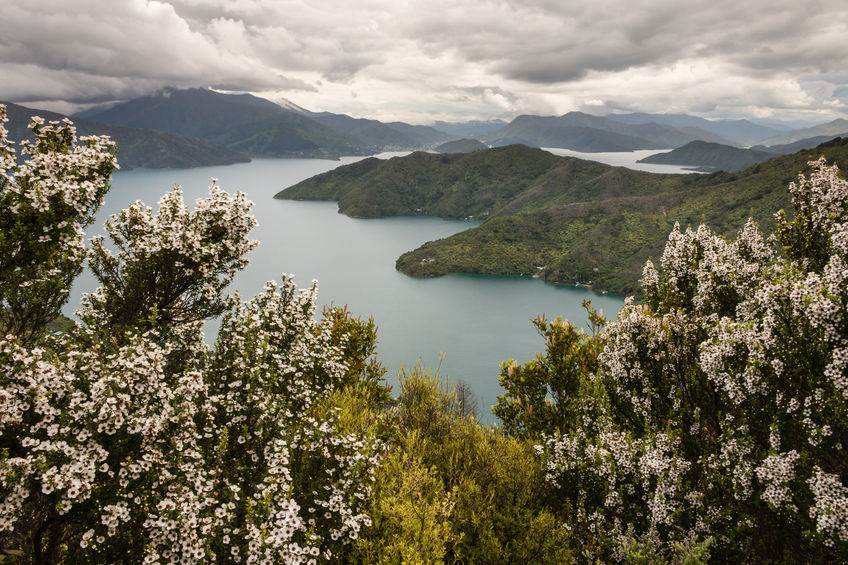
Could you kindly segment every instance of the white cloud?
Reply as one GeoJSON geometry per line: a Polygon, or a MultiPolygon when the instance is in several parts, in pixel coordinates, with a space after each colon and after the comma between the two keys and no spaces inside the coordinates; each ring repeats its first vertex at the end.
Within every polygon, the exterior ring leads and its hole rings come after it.
{"type": "Polygon", "coordinates": [[[698,113],[708,116],[772,115],[833,117],[845,111],[848,100],[848,51],[844,47],[848,21],[839,2],[783,0],[598,0],[580,3],[557,0],[432,0],[426,4],[391,0],[128,0],[98,1],[5,0],[0,28],[0,99],[80,103],[133,97],[167,86],[209,86],[283,96],[305,107],[363,116],[425,122],[431,119],[509,117],[521,113],[561,113],[581,108],[596,112],[618,109],[698,113]]]}

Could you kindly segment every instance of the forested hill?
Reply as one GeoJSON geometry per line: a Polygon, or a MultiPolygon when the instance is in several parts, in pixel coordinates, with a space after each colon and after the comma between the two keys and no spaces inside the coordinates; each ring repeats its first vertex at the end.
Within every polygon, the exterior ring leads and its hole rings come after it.
{"type": "Polygon", "coordinates": [[[588,284],[594,288],[622,294],[635,292],[645,259],[659,256],[675,221],[684,226],[705,222],[715,231],[732,237],[751,215],[770,231],[774,224],[773,213],[789,206],[788,184],[807,168],[807,161],[822,155],[844,168],[848,167],[848,140],[838,139],[811,150],[771,159],[738,173],[718,173],[711,175],[658,175],[566,157],[522,146],[512,146],[467,154],[437,155],[418,153],[386,161],[370,159],[311,178],[276,195],[281,198],[338,200],[340,211],[352,216],[369,217],[423,213],[450,218],[474,217],[487,220],[480,226],[425,245],[398,258],[397,268],[413,276],[437,276],[449,273],[536,275],[552,282],[588,284]]]}
{"type": "Polygon", "coordinates": [[[670,164],[694,167],[702,167],[711,171],[719,170],[730,171],[739,171],[774,157],[775,153],[751,149],[746,149],[715,143],[699,141],[694,141],[668,152],[653,154],[638,161],[642,163],[670,164]]]}

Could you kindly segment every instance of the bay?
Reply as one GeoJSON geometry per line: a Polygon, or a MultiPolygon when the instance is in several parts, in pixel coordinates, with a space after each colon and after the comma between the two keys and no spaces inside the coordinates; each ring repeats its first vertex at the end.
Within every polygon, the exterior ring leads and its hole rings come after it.
{"type": "MultiPolygon", "coordinates": [[[[387,381],[397,389],[397,372],[402,366],[410,367],[420,359],[425,366],[435,367],[452,381],[465,380],[477,396],[481,421],[493,423],[490,407],[502,391],[497,380],[501,362],[511,358],[524,363],[545,347],[530,320],[541,314],[551,318],[562,316],[585,328],[584,298],[613,318],[623,302],[620,297],[599,294],[586,289],[554,285],[533,278],[455,275],[432,279],[412,279],[394,269],[396,257],[424,243],[473,227],[478,223],[417,216],[380,219],[354,219],[337,213],[337,203],[274,200],[276,192],[311,176],[360,159],[348,156],[340,161],[297,159],[257,159],[247,164],[179,170],[134,170],[115,173],[110,191],[94,225],[88,231],[89,236],[101,232],[104,219],[137,199],[156,209],[156,201],[175,184],[181,185],[187,205],[206,195],[213,176],[224,190],[245,192],[253,202],[258,225],[251,236],[261,243],[250,255],[251,265],[237,276],[232,285],[246,299],[256,294],[268,280],[278,280],[284,273],[293,277],[300,288],[318,280],[320,305],[345,305],[358,317],[373,317],[379,329],[378,356],[387,368],[387,381]]],[[[66,313],[70,316],[79,303],[80,294],[96,289],[96,280],[86,271],[76,281],[66,313]]],[[[218,325],[215,320],[206,325],[207,340],[212,342],[218,325]]],[[[379,156],[387,158],[404,153],[387,153],[379,156]]]]}

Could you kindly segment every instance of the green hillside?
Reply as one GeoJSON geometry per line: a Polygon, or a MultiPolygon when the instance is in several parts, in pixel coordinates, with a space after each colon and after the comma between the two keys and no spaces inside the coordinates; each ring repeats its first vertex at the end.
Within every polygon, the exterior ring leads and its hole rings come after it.
{"type": "Polygon", "coordinates": [[[773,213],[790,205],[787,186],[800,171],[806,171],[808,160],[821,154],[843,167],[848,166],[848,143],[769,160],[738,174],[721,173],[708,176],[668,175],[664,192],[652,195],[589,199],[568,204],[554,204],[540,209],[494,218],[478,227],[423,246],[399,257],[397,269],[414,276],[436,276],[453,272],[534,275],[553,282],[586,284],[596,289],[623,294],[635,293],[645,259],[660,257],[666,239],[676,220],[684,227],[705,222],[717,232],[732,237],[751,214],[769,232],[774,226],[773,213]]]}
{"type": "Polygon", "coordinates": [[[821,155],[848,168],[848,140],[836,140],[812,150],[775,158],[737,173],[659,175],[567,157],[557,157],[543,151],[518,145],[467,154],[437,155],[418,153],[385,161],[370,159],[307,180],[277,194],[278,198],[338,200],[340,211],[352,216],[369,217],[422,213],[451,218],[488,218],[482,225],[422,246],[399,257],[396,267],[409,275],[426,277],[454,273],[506,274],[536,276],[552,282],[589,285],[593,288],[623,294],[635,292],[645,259],[659,256],[675,221],[684,226],[706,222],[716,231],[732,237],[751,215],[769,232],[774,226],[773,213],[789,205],[788,184],[807,168],[807,161],[821,155]]]}
{"type": "Polygon", "coordinates": [[[337,200],[341,212],[354,217],[381,217],[401,215],[427,214],[447,218],[485,217],[498,211],[529,186],[545,172],[562,159],[547,152],[522,146],[511,146],[482,152],[455,154],[435,154],[418,152],[384,161],[372,158],[313,177],[278,193],[275,198],[337,200]]]}

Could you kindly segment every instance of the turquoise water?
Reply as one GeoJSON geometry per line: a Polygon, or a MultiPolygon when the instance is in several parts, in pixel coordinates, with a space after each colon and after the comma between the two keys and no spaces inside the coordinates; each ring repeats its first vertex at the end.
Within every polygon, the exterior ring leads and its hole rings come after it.
{"type": "MultiPolygon", "coordinates": [[[[581,300],[590,299],[610,317],[623,305],[619,297],[598,294],[585,289],[552,285],[531,278],[454,275],[435,279],[412,279],[393,269],[397,256],[422,244],[473,227],[476,223],[417,216],[382,219],[353,219],[337,213],[336,203],[273,200],[274,193],[305,178],[358,159],[351,157],[340,161],[312,160],[256,160],[248,164],[180,170],[138,170],[118,172],[96,223],[87,232],[96,234],[105,218],[138,198],[155,209],[156,201],[175,184],[181,184],[187,204],[206,194],[212,177],[228,192],[244,191],[255,204],[253,212],[260,223],[251,236],[262,243],[251,254],[251,264],[233,283],[245,299],[259,291],[267,280],[278,279],[284,273],[294,276],[298,286],[305,287],[317,278],[320,304],[347,305],[354,314],[363,317],[373,316],[379,328],[379,357],[388,369],[387,380],[396,385],[396,374],[401,365],[411,366],[420,358],[425,365],[439,366],[441,374],[468,382],[477,396],[481,419],[492,423],[490,408],[500,391],[497,377],[501,361],[512,358],[524,363],[545,347],[529,320],[543,313],[550,317],[562,316],[577,322],[586,322],[581,300]]],[[[87,273],[82,274],[72,293],[73,298],[95,288],[95,280],[87,273]]],[[[68,315],[79,305],[76,298],[65,308],[68,315]]],[[[214,322],[207,325],[207,333],[212,335],[217,327],[214,322]]]]}

